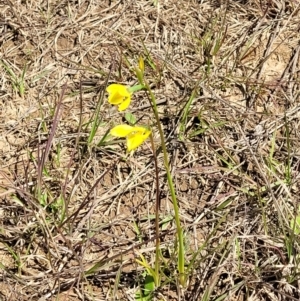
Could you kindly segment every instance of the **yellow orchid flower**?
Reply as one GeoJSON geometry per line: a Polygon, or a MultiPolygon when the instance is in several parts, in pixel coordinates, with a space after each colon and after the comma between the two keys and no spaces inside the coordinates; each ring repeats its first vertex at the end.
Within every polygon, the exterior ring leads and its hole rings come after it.
{"type": "Polygon", "coordinates": [[[151,133],[151,131],[143,127],[135,126],[131,126],[124,124],[122,125],[118,125],[111,129],[110,133],[112,136],[119,137],[119,138],[126,137],[127,149],[127,151],[131,151],[135,149],[141,145],[149,136],[151,133]]]}
{"type": "Polygon", "coordinates": [[[130,104],[131,98],[131,94],[126,86],[119,84],[110,84],[106,89],[107,92],[109,93],[108,102],[113,105],[118,105],[118,110],[120,111],[124,111],[130,104]]]}

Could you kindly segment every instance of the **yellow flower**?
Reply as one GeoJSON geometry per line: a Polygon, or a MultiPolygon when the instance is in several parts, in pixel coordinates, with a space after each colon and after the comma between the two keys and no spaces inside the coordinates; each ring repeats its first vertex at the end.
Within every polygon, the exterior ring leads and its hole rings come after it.
{"type": "Polygon", "coordinates": [[[128,90],[126,86],[119,84],[110,84],[106,89],[107,92],[109,93],[108,102],[113,105],[118,105],[118,110],[121,111],[125,110],[130,104],[131,98],[131,94],[128,90]]]}
{"type": "Polygon", "coordinates": [[[111,129],[110,134],[113,136],[123,138],[121,137],[126,137],[127,146],[127,150],[130,151],[134,150],[138,147],[148,138],[151,133],[151,131],[143,127],[135,126],[130,126],[125,124],[123,125],[118,125],[111,129]]]}

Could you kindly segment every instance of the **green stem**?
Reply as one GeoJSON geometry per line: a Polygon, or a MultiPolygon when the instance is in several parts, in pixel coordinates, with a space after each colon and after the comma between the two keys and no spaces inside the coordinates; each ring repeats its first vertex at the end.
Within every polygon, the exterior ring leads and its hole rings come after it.
{"type": "Polygon", "coordinates": [[[159,194],[160,196],[159,187],[159,183],[158,166],[154,141],[152,133],[150,136],[151,142],[151,148],[152,146],[154,160],[156,177],[156,204],[155,219],[155,223],[156,243],[156,250],[155,271],[155,284],[157,288],[160,284],[160,276],[159,272],[160,266],[160,246],[159,217],[160,205],[160,201],[159,194]]]}
{"type": "Polygon", "coordinates": [[[151,90],[150,86],[148,84],[144,78],[144,87],[148,92],[150,96],[152,107],[158,128],[161,141],[161,145],[163,153],[163,158],[165,169],[166,169],[168,185],[170,190],[171,198],[173,203],[175,216],[175,220],[177,229],[178,247],[178,261],[179,281],[182,286],[185,286],[184,262],[184,247],[183,232],[181,226],[179,214],[179,208],[175,190],[170,170],[168,157],[163,130],[160,121],[155,97],[151,90]]]}

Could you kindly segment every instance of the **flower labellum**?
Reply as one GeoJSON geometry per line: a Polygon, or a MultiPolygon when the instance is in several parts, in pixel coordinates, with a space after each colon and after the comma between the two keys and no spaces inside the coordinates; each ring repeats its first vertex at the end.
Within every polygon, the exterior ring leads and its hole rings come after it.
{"type": "Polygon", "coordinates": [[[118,109],[119,111],[123,111],[127,109],[130,104],[131,98],[131,94],[126,86],[119,84],[110,84],[106,89],[107,92],[109,93],[108,102],[113,105],[118,105],[118,109]]]}
{"type": "Polygon", "coordinates": [[[123,125],[118,125],[111,129],[110,133],[112,136],[119,137],[119,138],[126,137],[127,147],[127,151],[131,151],[135,149],[141,145],[149,136],[151,134],[151,130],[149,130],[143,127],[135,126],[130,126],[125,124],[123,125]]]}

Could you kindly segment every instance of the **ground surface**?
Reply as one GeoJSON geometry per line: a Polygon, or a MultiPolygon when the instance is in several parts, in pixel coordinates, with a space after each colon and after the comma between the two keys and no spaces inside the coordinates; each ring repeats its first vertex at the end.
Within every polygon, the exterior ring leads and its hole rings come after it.
{"type": "Polygon", "coordinates": [[[146,268],[135,260],[144,257],[151,267],[155,259],[155,226],[156,180],[159,180],[160,213],[161,282],[148,298],[160,300],[299,300],[299,229],[297,225],[299,210],[300,162],[299,133],[300,101],[299,97],[300,5],[299,0],[225,1],[160,0],[96,1],[35,1],[1,0],[0,6],[0,300],[142,300],[136,295],[145,289],[146,268]],[[159,169],[155,168],[151,143],[147,140],[135,153],[128,156],[123,143],[112,143],[113,139],[105,135],[113,126],[122,122],[122,115],[107,102],[106,86],[112,83],[122,83],[130,87],[138,82],[134,70],[141,55],[145,60],[145,76],[156,98],[167,144],[170,165],[180,209],[180,219],[183,227],[187,278],[185,288],[178,283],[176,228],[173,209],[163,164],[159,137],[148,98],[143,91],[135,93],[129,109],[141,123],[152,127],[159,169]]]}

